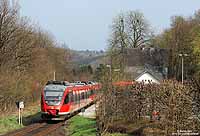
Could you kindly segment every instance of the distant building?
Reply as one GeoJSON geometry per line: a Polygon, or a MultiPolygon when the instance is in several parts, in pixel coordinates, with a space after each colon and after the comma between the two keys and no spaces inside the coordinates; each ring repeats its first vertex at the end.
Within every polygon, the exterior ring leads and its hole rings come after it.
{"type": "Polygon", "coordinates": [[[131,49],[127,48],[129,49],[125,49],[125,58],[126,58],[125,62],[127,66],[143,66],[149,65],[155,68],[160,70],[164,68],[162,67],[168,67],[169,57],[169,51],[168,49],[152,48],[135,48],[131,49]]]}
{"type": "Polygon", "coordinates": [[[163,49],[157,48],[148,47],[146,48],[142,48],[126,49],[125,52],[125,56],[126,60],[125,61],[126,65],[125,68],[125,72],[129,78],[135,80],[139,82],[143,82],[142,81],[146,83],[150,82],[150,81],[154,83],[160,83],[163,79],[167,79],[168,71],[168,64],[169,52],[167,49],[163,49]]]}
{"type": "Polygon", "coordinates": [[[156,74],[149,71],[145,71],[143,72],[134,79],[135,81],[139,82],[143,82],[145,84],[152,83],[161,84],[159,83],[163,80],[163,76],[162,75],[158,75],[158,73],[156,74]]]}

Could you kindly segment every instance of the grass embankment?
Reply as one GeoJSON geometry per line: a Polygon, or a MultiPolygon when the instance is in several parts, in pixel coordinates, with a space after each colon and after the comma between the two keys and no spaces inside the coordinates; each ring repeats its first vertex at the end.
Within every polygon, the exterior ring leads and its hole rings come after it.
{"type": "Polygon", "coordinates": [[[86,118],[81,116],[76,116],[71,119],[70,120],[70,121],[68,129],[69,131],[71,136],[96,136],[96,123],[95,119],[86,118]]]}
{"type": "Polygon", "coordinates": [[[24,126],[19,125],[17,121],[17,116],[11,115],[12,116],[2,117],[0,119],[0,134],[3,134],[12,130],[18,129],[24,126]]]}
{"type": "Polygon", "coordinates": [[[39,120],[40,116],[40,108],[38,104],[35,104],[28,107],[25,107],[25,108],[23,112],[23,125],[19,125],[18,122],[18,114],[17,110],[15,113],[8,113],[0,116],[0,134],[4,134],[11,131],[21,128],[27,125],[32,123],[34,119],[35,122],[35,120],[39,120]]]}
{"type": "Polygon", "coordinates": [[[111,133],[107,133],[107,134],[104,135],[107,136],[131,136],[127,134],[115,133],[109,134],[111,133]]]}
{"type": "Polygon", "coordinates": [[[125,134],[123,135],[122,134],[120,135],[116,134],[112,135],[107,135],[109,136],[125,136],[140,135],[149,136],[160,135],[158,136],[164,135],[163,129],[162,131],[160,127],[160,122],[158,121],[151,122],[151,121],[144,118],[144,119],[137,120],[132,122],[123,121],[123,120],[116,121],[110,126],[109,126],[107,131],[110,132],[119,132],[125,134]]]}
{"type": "MultiPolygon", "coordinates": [[[[76,116],[71,119],[70,119],[68,128],[67,129],[70,134],[70,136],[96,136],[97,132],[96,127],[96,120],[94,119],[87,118],[80,116],[76,116]]],[[[127,136],[129,135],[117,133],[110,134],[108,133],[104,135],[107,136],[127,136]]]]}

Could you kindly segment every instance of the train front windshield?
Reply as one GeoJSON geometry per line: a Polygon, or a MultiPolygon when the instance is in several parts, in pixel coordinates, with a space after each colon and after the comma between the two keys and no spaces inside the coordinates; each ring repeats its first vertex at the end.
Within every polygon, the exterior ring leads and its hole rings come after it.
{"type": "Polygon", "coordinates": [[[45,100],[48,105],[59,105],[62,99],[63,94],[64,92],[60,90],[45,90],[44,92],[45,96],[45,100]]]}

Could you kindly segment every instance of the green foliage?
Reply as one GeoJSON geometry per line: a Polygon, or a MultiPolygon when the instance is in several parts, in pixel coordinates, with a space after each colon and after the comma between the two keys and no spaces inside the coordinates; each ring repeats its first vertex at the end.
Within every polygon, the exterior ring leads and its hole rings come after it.
{"type": "Polygon", "coordinates": [[[111,133],[108,133],[104,135],[107,136],[130,136],[127,134],[115,133],[109,134],[111,133]]]}
{"type": "Polygon", "coordinates": [[[94,119],[90,119],[79,116],[77,116],[73,117],[70,121],[69,130],[72,136],[96,136],[96,121],[94,119]]]}
{"type": "MultiPolygon", "coordinates": [[[[0,116],[0,134],[3,134],[8,132],[13,131],[20,128],[24,127],[24,125],[19,125],[18,122],[18,112],[17,112],[13,114],[10,114],[10,113],[0,116]]],[[[23,114],[23,124],[25,124],[26,125],[31,123],[32,122],[37,120],[37,121],[41,119],[40,108],[38,105],[34,105],[29,107],[26,105],[24,106],[26,106],[24,110],[22,116],[23,114]]],[[[16,109],[15,107],[14,109],[16,109]]]]}
{"type": "Polygon", "coordinates": [[[108,80],[109,73],[109,69],[105,66],[107,65],[101,64],[100,63],[99,68],[98,66],[95,72],[95,78],[94,76],[95,80],[96,80],[100,82],[103,82],[108,80]]]}
{"type": "Polygon", "coordinates": [[[193,42],[192,40],[193,49],[194,59],[195,57],[194,62],[195,60],[196,70],[195,68],[196,73],[195,73],[198,77],[200,74],[200,27],[198,26],[199,27],[195,27],[194,31],[193,29],[194,32],[193,32],[195,36],[193,42]]]}
{"type": "Polygon", "coordinates": [[[17,120],[17,116],[10,116],[6,117],[0,118],[0,134],[2,134],[12,130],[18,129],[22,127],[22,126],[18,124],[17,120]]]}
{"type": "Polygon", "coordinates": [[[92,80],[93,76],[93,69],[91,65],[81,64],[80,65],[72,69],[73,77],[74,75],[73,79],[76,80],[86,80],[84,81],[92,80]],[[78,79],[75,79],[76,78],[78,79]]]}
{"type": "Polygon", "coordinates": [[[93,70],[91,66],[92,65],[87,65],[83,64],[79,66],[78,73],[86,73],[93,74],[93,70]]]}
{"type": "Polygon", "coordinates": [[[198,55],[199,53],[199,31],[200,33],[199,25],[200,21],[198,17],[199,17],[200,12],[196,12],[195,15],[185,18],[187,17],[177,16],[173,16],[171,20],[171,27],[159,35],[153,40],[157,47],[166,48],[170,50],[169,63],[169,78],[174,78],[180,80],[181,78],[181,59],[179,56],[180,53],[189,55],[188,57],[184,57],[184,61],[185,79],[190,79],[196,75],[199,71],[198,65],[199,61],[198,55]]]}

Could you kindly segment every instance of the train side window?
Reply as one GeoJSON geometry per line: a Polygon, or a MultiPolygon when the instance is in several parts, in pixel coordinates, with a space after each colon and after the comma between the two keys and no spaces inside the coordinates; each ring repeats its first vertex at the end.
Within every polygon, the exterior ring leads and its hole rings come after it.
{"type": "Polygon", "coordinates": [[[88,91],[86,91],[85,95],[86,93],[86,98],[87,100],[89,96],[88,95],[88,91]]]}
{"type": "Polygon", "coordinates": [[[81,96],[79,92],[78,97],[79,103],[81,99],[81,96]]]}
{"type": "Polygon", "coordinates": [[[88,95],[88,91],[86,91],[85,95],[86,93],[86,98],[87,100],[89,96],[88,95]]]}
{"type": "Polygon", "coordinates": [[[74,100],[73,93],[72,92],[68,93],[70,94],[70,102],[73,102],[74,100]]]}
{"type": "Polygon", "coordinates": [[[79,96],[79,100],[83,99],[82,98],[82,93],[80,93],[79,96]]]}
{"type": "Polygon", "coordinates": [[[80,100],[84,99],[83,98],[82,94],[84,93],[81,93],[80,96],[80,100]]]}
{"type": "Polygon", "coordinates": [[[78,95],[76,92],[76,102],[77,104],[79,100],[78,95]]]}
{"type": "Polygon", "coordinates": [[[76,97],[76,93],[73,95],[74,100],[75,104],[77,100],[76,97]]]}
{"type": "Polygon", "coordinates": [[[83,99],[86,99],[86,92],[83,92],[83,99]]]}
{"type": "Polygon", "coordinates": [[[82,99],[85,99],[85,92],[82,92],[81,95],[82,95],[82,99]]]}
{"type": "Polygon", "coordinates": [[[80,94],[76,94],[76,96],[77,104],[79,101],[79,96],[78,95],[80,94]]]}
{"type": "Polygon", "coordinates": [[[94,90],[91,90],[91,95],[95,94],[94,93],[94,90]]]}
{"type": "Polygon", "coordinates": [[[76,100],[78,104],[79,99],[78,94],[76,94],[76,100]]]}
{"type": "Polygon", "coordinates": [[[64,104],[65,104],[69,103],[69,95],[68,93],[65,97],[64,104]]]}
{"type": "Polygon", "coordinates": [[[76,95],[76,100],[78,103],[78,94],[76,92],[75,97],[76,95]]]}

